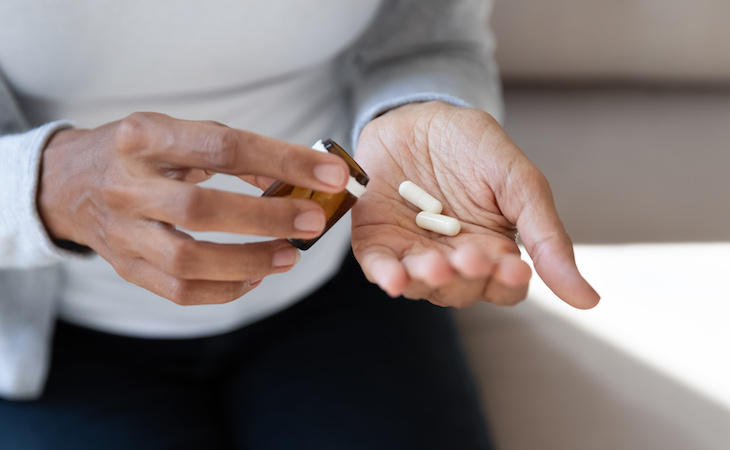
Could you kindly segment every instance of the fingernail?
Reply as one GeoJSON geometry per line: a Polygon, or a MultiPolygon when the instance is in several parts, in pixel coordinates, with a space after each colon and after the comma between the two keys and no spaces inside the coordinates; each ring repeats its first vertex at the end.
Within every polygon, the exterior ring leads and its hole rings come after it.
{"type": "Polygon", "coordinates": [[[252,288],[253,288],[259,285],[263,280],[263,278],[261,278],[259,279],[250,281],[249,283],[249,287],[252,288]]]}
{"type": "Polygon", "coordinates": [[[291,247],[293,248],[286,248],[278,251],[273,255],[272,262],[273,267],[283,267],[295,265],[300,259],[300,252],[298,249],[291,247]]]}
{"type": "Polygon", "coordinates": [[[304,231],[320,231],[324,228],[325,224],[325,220],[323,214],[317,211],[307,211],[297,215],[294,221],[294,226],[297,230],[304,231]]]}
{"type": "Polygon", "coordinates": [[[348,174],[345,171],[341,166],[334,164],[321,164],[314,167],[314,176],[320,181],[332,186],[340,186],[345,182],[348,174]]]}

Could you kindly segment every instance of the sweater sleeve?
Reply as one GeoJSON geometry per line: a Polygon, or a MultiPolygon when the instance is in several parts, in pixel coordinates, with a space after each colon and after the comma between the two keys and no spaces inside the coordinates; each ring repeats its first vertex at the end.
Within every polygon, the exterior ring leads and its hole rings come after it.
{"type": "Polygon", "coordinates": [[[0,165],[0,208],[4,211],[0,215],[0,268],[14,268],[18,269],[47,266],[66,258],[80,257],[79,253],[65,250],[55,245],[47,233],[37,211],[36,202],[42,152],[47,142],[54,133],[72,126],[68,121],[56,121],[23,133],[0,136],[0,157],[3,161],[0,165]]]}
{"type": "Polygon", "coordinates": [[[468,106],[483,109],[501,121],[503,108],[497,66],[493,58],[494,40],[487,24],[492,0],[385,0],[372,26],[364,33],[347,54],[345,64],[351,86],[354,123],[352,137],[354,148],[362,128],[372,119],[392,108],[411,102],[441,100],[460,106],[468,106]]]}

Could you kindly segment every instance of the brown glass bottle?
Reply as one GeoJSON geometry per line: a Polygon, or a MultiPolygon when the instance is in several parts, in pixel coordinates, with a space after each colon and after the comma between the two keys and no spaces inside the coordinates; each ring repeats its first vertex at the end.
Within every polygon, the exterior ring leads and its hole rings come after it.
{"type": "Polygon", "coordinates": [[[307,250],[322,236],[353,206],[364,191],[369,179],[364,171],[344,149],[331,139],[319,141],[311,148],[320,151],[325,151],[338,155],[346,161],[349,167],[350,175],[346,189],[338,193],[327,193],[292,185],[278,180],[268,188],[261,196],[266,197],[283,197],[315,200],[323,208],[326,216],[326,224],[324,230],[318,237],[306,240],[302,239],[289,239],[290,243],[302,250],[307,250]]]}

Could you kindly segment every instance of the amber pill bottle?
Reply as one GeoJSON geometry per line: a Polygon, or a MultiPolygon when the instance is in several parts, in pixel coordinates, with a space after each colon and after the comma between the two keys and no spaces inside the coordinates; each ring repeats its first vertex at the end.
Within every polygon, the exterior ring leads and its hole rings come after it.
{"type": "Polygon", "coordinates": [[[317,237],[309,240],[297,239],[289,239],[290,243],[302,250],[307,250],[322,236],[355,204],[357,200],[364,192],[369,179],[364,171],[344,149],[331,139],[316,142],[312,149],[336,154],[345,160],[349,166],[350,176],[345,190],[339,193],[327,193],[292,185],[278,180],[268,188],[261,196],[266,197],[284,197],[302,199],[309,199],[319,204],[324,210],[326,217],[326,224],[322,233],[317,237]]]}

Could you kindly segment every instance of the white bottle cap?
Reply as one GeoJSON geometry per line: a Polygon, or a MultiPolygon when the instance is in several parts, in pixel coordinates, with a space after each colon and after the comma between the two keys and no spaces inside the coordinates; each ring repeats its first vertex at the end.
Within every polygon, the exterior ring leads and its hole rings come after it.
{"type": "MultiPolygon", "coordinates": [[[[366,190],[366,186],[357,181],[356,178],[350,175],[345,189],[351,194],[358,199],[366,190]]],[[[327,149],[323,143],[322,140],[318,140],[312,147],[312,149],[322,152],[328,153],[327,149]]]]}

